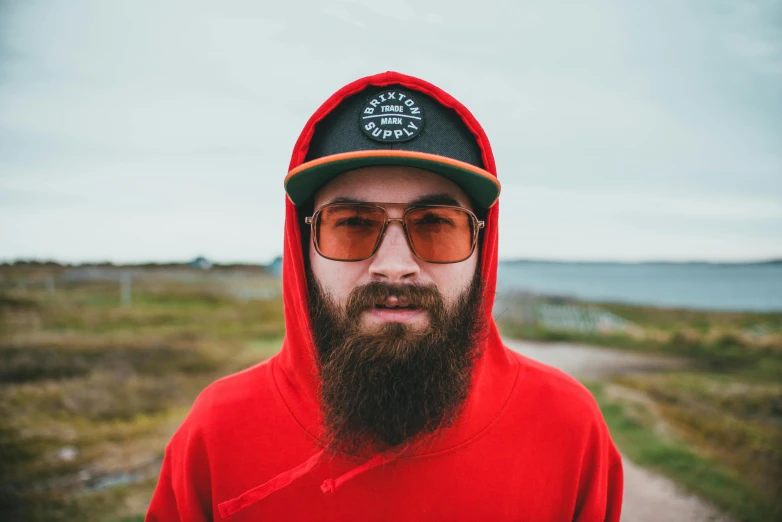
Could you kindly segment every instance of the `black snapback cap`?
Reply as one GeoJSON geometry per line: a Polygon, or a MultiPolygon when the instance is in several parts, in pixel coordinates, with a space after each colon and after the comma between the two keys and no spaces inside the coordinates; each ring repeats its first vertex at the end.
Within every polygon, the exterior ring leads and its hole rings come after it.
{"type": "Polygon", "coordinates": [[[433,96],[404,85],[391,84],[382,86],[370,85],[342,99],[316,123],[303,163],[289,172],[285,181],[285,189],[292,202],[297,205],[305,201],[323,185],[341,173],[363,167],[377,165],[399,165],[421,168],[446,177],[461,186],[481,208],[487,208],[493,205],[500,193],[500,185],[496,177],[485,169],[482,158],[482,151],[474,134],[455,110],[444,105],[433,96]]]}

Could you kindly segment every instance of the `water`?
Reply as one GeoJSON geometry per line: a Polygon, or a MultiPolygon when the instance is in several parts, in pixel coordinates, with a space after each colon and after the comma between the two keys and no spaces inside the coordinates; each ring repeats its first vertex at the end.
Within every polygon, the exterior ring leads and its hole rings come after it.
{"type": "Polygon", "coordinates": [[[710,264],[702,263],[680,264],[654,263],[630,264],[608,263],[554,263],[521,261],[500,263],[498,277],[498,293],[520,290],[547,295],[565,296],[594,301],[619,302],[645,305],[713,310],[757,311],[782,311],[782,263],[748,264],[710,264]]]}

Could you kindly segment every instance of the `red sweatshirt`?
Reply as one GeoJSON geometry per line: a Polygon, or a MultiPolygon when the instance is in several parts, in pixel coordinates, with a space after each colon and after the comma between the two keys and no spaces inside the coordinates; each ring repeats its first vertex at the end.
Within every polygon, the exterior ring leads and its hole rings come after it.
{"type": "MultiPolygon", "coordinates": [[[[473,374],[469,398],[457,421],[417,451],[369,456],[363,461],[323,454],[317,371],[308,313],[300,223],[295,206],[287,200],[283,270],[283,288],[286,334],[280,353],[263,363],[213,383],[198,397],[190,413],[169,444],[146,521],[180,521],[229,520],[233,522],[272,520],[330,521],[365,520],[618,521],[621,507],[623,480],[621,460],[594,399],[582,385],[562,372],[524,357],[504,347],[491,316],[492,306],[485,306],[491,330],[473,374]]],[[[396,73],[384,73],[354,82],[336,93],[313,115],[298,140],[291,162],[291,169],[303,163],[315,125],[344,98],[370,85],[401,85],[426,92],[461,115],[480,145],[486,170],[497,175],[489,142],[477,121],[460,103],[430,83],[396,73]]],[[[499,204],[488,210],[480,255],[487,304],[494,301],[497,265],[497,223],[499,204]]]]}

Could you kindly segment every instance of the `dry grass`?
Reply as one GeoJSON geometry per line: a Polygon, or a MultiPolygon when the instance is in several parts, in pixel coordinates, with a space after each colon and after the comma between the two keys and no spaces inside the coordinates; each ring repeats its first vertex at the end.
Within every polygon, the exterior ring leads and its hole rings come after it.
{"type": "Polygon", "coordinates": [[[782,516],[779,493],[782,489],[782,313],[742,313],[660,309],[640,306],[603,304],[599,306],[637,325],[632,333],[592,334],[570,331],[553,331],[505,320],[499,324],[503,333],[514,337],[539,340],[570,341],[613,347],[617,349],[673,355],[690,359],[689,372],[628,375],[594,387],[604,402],[604,412],[623,452],[640,464],[663,472],[683,486],[705,497],[742,520],[770,520],[769,515],[782,516]]]}
{"type": "MultiPolygon", "coordinates": [[[[135,278],[132,306],[121,306],[117,282],[92,282],[58,285],[53,295],[42,286],[10,284],[11,289],[0,294],[0,416],[5,420],[0,427],[0,517],[4,520],[111,520],[143,514],[153,489],[165,445],[199,391],[214,379],[258,362],[278,351],[283,325],[281,299],[248,300],[235,290],[244,286],[273,288],[280,282],[254,273],[237,277],[224,274],[193,273],[183,268],[190,281],[167,280],[159,269],[150,269],[149,279],[135,278]]],[[[5,280],[26,277],[20,267],[6,267],[5,280]]],[[[46,276],[39,273],[27,273],[28,280],[46,276]]]]}
{"type": "Polygon", "coordinates": [[[639,400],[638,392],[626,393],[626,389],[616,390],[616,384],[586,383],[598,402],[614,439],[624,455],[641,466],[665,474],[685,489],[706,499],[736,520],[747,522],[765,522],[782,518],[782,504],[773,483],[757,484],[751,478],[737,470],[724,455],[715,456],[701,446],[691,442],[677,423],[666,414],[666,409],[647,397],[639,400]]]}
{"type": "Polygon", "coordinates": [[[659,417],[683,440],[705,457],[727,463],[743,477],[752,487],[764,492],[770,498],[782,489],[782,383],[760,383],[730,376],[702,374],[671,373],[658,375],[638,375],[616,379],[620,384],[642,392],[656,404],[659,417]]]}

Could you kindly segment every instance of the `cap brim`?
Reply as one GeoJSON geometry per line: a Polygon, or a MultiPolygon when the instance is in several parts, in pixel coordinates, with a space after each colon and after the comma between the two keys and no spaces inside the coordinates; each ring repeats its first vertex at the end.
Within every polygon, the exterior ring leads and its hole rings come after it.
{"type": "Polygon", "coordinates": [[[398,150],[365,150],[325,156],[303,164],[290,171],[285,179],[285,189],[291,201],[296,205],[303,203],[323,185],[341,173],[363,167],[381,165],[400,165],[420,168],[433,172],[453,181],[462,187],[481,208],[489,208],[497,201],[501,188],[497,178],[485,170],[470,164],[435,154],[398,150]]]}

